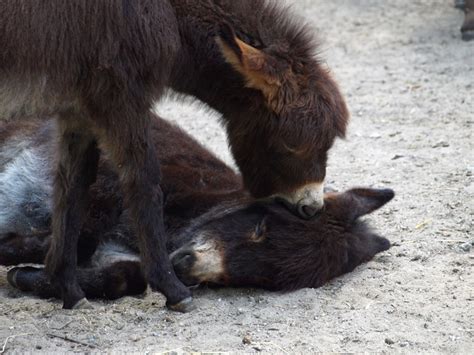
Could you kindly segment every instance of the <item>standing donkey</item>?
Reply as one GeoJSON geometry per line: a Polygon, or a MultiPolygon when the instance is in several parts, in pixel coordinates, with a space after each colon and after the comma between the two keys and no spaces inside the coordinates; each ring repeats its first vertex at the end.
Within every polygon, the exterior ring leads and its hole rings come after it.
{"type": "Polygon", "coordinates": [[[245,186],[257,197],[277,196],[294,212],[305,218],[313,217],[323,205],[322,185],[325,175],[327,153],[336,136],[344,136],[348,115],[346,106],[337,86],[327,71],[314,56],[315,46],[307,29],[291,20],[291,14],[274,3],[265,1],[195,0],[4,0],[0,4],[0,117],[11,120],[30,115],[56,115],[59,128],[58,164],[54,186],[54,204],[52,220],[53,238],[46,261],[48,273],[61,290],[65,308],[81,307],[88,304],[76,278],[78,235],[88,203],[88,189],[96,177],[100,149],[110,158],[119,174],[125,197],[125,202],[137,232],[145,277],[152,289],[163,293],[171,310],[186,311],[192,308],[191,293],[176,277],[166,252],[163,222],[163,194],[159,184],[161,177],[159,163],[149,134],[151,106],[167,85],[179,92],[192,95],[221,112],[232,152],[242,173],[245,186]]]}

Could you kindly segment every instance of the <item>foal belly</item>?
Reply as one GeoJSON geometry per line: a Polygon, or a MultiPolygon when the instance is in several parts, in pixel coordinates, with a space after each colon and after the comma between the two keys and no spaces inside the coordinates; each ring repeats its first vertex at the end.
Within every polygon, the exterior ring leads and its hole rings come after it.
{"type": "Polygon", "coordinates": [[[47,76],[41,76],[25,78],[24,77],[11,75],[10,76],[0,75],[0,122],[31,116],[50,116],[62,112],[79,109],[78,98],[66,90],[59,87],[53,87],[47,76]]]}
{"type": "Polygon", "coordinates": [[[37,147],[24,140],[17,147],[7,143],[0,148],[0,238],[9,233],[14,233],[26,236],[41,230],[48,230],[52,207],[52,159],[43,151],[44,147],[37,147]]]}

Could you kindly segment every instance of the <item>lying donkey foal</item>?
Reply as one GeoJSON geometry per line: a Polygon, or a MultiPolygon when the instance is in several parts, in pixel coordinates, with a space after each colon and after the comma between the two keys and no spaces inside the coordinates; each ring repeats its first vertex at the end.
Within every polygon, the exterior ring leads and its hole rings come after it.
{"type": "MultiPolygon", "coordinates": [[[[240,177],[215,156],[178,128],[158,118],[154,118],[151,132],[162,164],[163,176],[162,186],[166,197],[164,218],[169,238],[167,246],[176,274],[188,286],[204,283],[232,286],[254,286],[274,290],[292,290],[304,287],[318,287],[332,278],[352,270],[358,265],[369,260],[376,254],[389,248],[389,241],[375,234],[360,217],[379,208],[393,198],[393,191],[359,188],[340,193],[325,194],[325,208],[316,219],[306,220],[296,217],[280,204],[266,200],[255,200],[243,189],[240,177]]],[[[0,151],[0,202],[0,236],[0,264],[13,265],[20,263],[42,263],[50,242],[50,200],[56,127],[53,121],[38,121],[20,125],[5,125],[1,131],[4,137],[0,151]],[[24,148],[22,152],[11,150],[13,141],[24,148]]],[[[146,288],[146,282],[141,269],[136,237],[128,212],[123,206],[117,177],[106,160],[99,163],[98,181],[91,187],[91,207],[80,235],[78,257],[79,262],[78,275],[79,284],[87,296],[113,299],[125,295],[142,293],[146,288]]],[[[60,297],[60,288],[52,285],[41,268],[20,267],[9,270],[8,279],[13,286],[46,297],[60,297]]]]}

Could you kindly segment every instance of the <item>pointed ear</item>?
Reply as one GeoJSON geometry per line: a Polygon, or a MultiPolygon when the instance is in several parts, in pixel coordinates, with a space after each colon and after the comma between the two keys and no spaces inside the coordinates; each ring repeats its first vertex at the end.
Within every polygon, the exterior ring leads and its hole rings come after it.
{"type": "Polygon", "coordinates": [[[233,30],[229,25],[226,24],[221,27],[220,33],[216,40],[225,59],[233,68],[241,74],[246,82],[247,87],[261,91],[266,98],[267,102],[271,102],[276,95],[281,84],[280,80],[276,74],[275,59],[258,49],[253,47],[239,39],[235,34],[233,30]]]}
{"type": "Polygon", "coordinates": [[[359,188],[355,188],[357,189],[352,189],[346,192],[350,198],[350,214],[352,219],[354,220],[362,216],[370,213],[378,209],[384,205],[392,199],[395,195],[394,191],[390,189],[381,189],[359,188]]]}

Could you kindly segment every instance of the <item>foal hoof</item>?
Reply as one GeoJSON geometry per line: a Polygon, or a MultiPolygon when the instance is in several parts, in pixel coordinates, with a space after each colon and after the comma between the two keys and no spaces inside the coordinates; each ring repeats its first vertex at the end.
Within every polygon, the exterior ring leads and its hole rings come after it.
{"type": "Polygon", "coordinates": [[[10,285],[20,290],[25,292],[30,291],[34,291],[34,285],[41,276],[44,269],[33,267],[27,266],[25,267],[15,267],[8,271],[7,276],[7,280],[10,285]]]}
{"type": "Polygon", "coordinates": [[[467,41],[469,41],[474,40],[474,30],[468,30],[463,32],[462,33],[462,40],[467,41]]]}
{"type": "Polygon", "coordinates": [[[17,280],[16,282],[18,272],[20,269],[19,267],[15,267],[13,268],[7,272],[7,280],[9,284],[13,287],[18,289],[17,280]]]}
{"type": "Polygon", "coordinates": [[[189,297],[175,304],[172,305],[167,302],[167,306],[170,310],[183,313],[187,313],[192,311],[196,309],[196,307],[193,302],[193,297],[189,297]]]}
{"type": "Polygon", "coordinates": [[[454,7],[460,9],[460,10],[464,10],[466,6],[465,0],[455,0],[455,2],[454,7]]]}
{"type": "Polygon", "coordinates": [[[81,298],[75,305],[73,305],[71,309],[74,310],[87,310],[94,309],[94,308],[90,302],[85,298],[81,298]]]}

